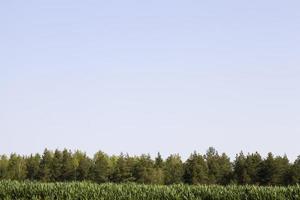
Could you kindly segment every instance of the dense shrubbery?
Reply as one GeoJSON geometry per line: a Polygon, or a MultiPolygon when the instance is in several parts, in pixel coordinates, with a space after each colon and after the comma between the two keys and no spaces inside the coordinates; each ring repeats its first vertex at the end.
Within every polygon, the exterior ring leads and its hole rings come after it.
{"type": "Polygon", "coordinates": [[[193,184],[217,184],[226,185],[230,184],[271,185],[291,185],[300,183],[300,159],[297,159],[294,163],[290,163],[286,156],[282,157],[279,156],[275,157],[270,153],[266,158],[262,158],[258,153],[243,155],[242,153],[238,154],[233,162],[224,154],[219,154],[211,147],[204,156],[194,152],[184,163],[178,155],[172,155],[164,160],[159,154],[154,160],[148,155],[144,155],[132,157],[128,155],[113,156],[109,156],[102,152],[96,153],[93,158],[89,158],[85,153],[79,152],[71,152],[67,150],[60,151],[58,150],[53,151],[45,150],[43,155],[20,156],[12,153],[9,157],[4,155],[0,157],[0,180],[17,180],[21,181],[26,180],[45,182],[88,181],[99,183],[105,183],[110,182],[117,183],[132,182],[148,184],[178,184],[182,183],[193,184]]]}
{"type": "Polygon", "coordinates": [[[207,186],[203,185],[199,186],[177,185],[168,186],[132,184],[98,184],[83,182],[59,183],[39,183],[27,182],[5,181],[0,181],[0,199],[5,200],[89,200],[246,200],[295,200],[300,198],[300,186],[278,187],[239,186],[219,186],[213,185],[207,186]]]}

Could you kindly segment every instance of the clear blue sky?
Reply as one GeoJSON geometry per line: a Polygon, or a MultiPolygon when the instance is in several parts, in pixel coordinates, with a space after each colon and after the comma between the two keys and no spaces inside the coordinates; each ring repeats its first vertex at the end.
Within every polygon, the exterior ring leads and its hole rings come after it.
{"type": "Polygon", "coordinates": [[[79,149],[91,154],[99,150],[112,154],[127,152],[131,154],[151,153],[153,155],[160,151],[165,156],[171,153],[180,153],[184,158],[195,150],[204,153],[209,146],[213,146],[221,152],[226,152],[232,157],[241,150],[248,152],[258,151],[264,154],[271,151],[278,155],[286,154],[293,159],[300,153],[300,1],[257,0],[249,1],[182,1],[171,0],[135,1],[112,1],[31,0],[27,1],[0,1],[0,154],[15,152],[23,154],[42,152],[45,147],[52,149],[59,148],[79,149]]]}

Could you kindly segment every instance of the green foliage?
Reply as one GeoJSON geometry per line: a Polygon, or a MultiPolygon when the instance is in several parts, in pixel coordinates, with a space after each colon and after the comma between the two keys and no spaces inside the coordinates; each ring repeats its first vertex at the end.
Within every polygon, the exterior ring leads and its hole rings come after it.
{"type": "Polygon", "coordinates": [[[186,183],[193,184],[207,184],[208,182],[208,167],[203,156],[198,154],[195,152],[194,152],[185,163],[184,168],[185,172],[184,175],[184,179],[186,183]]]}
{"type": "MultiPolygon", "coordinates": [[[[31,155],[30,157],[25,160],[26,162],[27,175],[27,179],[32,180],[36,180],[38,179],[38,175],[40,168],[40,160],[41,158],[39,154],[34,155],[36,156],[31,155]]],[[[55,161],[54,163],[56,163],[55,161]]]]}
{"type": "Polygon", "coordinates": [[[114,182],[118,183],[131,182],[135,181],[135,177],[133,176],[136,159],[132,157],[129,157],[129,155],[124,156],[126,155],[121,154],[114,163],[114,168],[111,177],[111,181],[114,182]]]}
{"type": "Polygon", "coordinates": [[[0,179],[4,179],[7,178],[7,174],[8,162],[9,162],[7,156],[3,155],[2,157],[1,155],[0,164],[0,179]]]}
{"type": "Polygon", "coordinates": [[[52,154],[49,150],[45,149],[45,150],[42,157],[40,164],[39,171],[39,178],[41,181],[48,182],[51,180],[51,167],[53,162],[52,159],[52,154]]]}
{"type": "Polygon", "coordinates": [[[212,147],[210,147],[207,152],[205,156],[208,168],[208,180],[210,184],[215,184],[219,183],[224,184],[228,184],[230,180],[230,178],[229,176],[231,175],[232,171],[230,160],[226,155],[227,154],[223,154],[220,156],[216,150],[212,147]]]}
{"type": "Polygon", "coordinates": [[[54,181],[61,181],[63,180],[62,173],[62,168],[63,156],[61,151],[57,150],[55,150],[51,164],[50,170],[51,172],[51,180],[54,181]]]}
{"type": "Polygon", "coordinates": [[[0,199],[7,200],[73,200],[246,200],[296,200],[300,198],[300,186],[278,187],[241,186],[219,186],[213,185],[209,186],[203,185],[198,186],[178,185],[165,186],[157,185],[139,185],[128,183],[130,184],[96,184],[85,182],[57,183],[17,182],[15,181],[0,181],[0,199]]]}
{"type": "Polygon", "coordinates": [[[151,180],[154,178],[153,174],[155,171],[154,167],[154,163],[150,156],[151,155],[143,155],[136,159],[136,163],[134,169],[134,174],[133,174],[137,183],[142,183],[149,184],[154,182],[154,180],[151,180]]]}
{"type": "Polygon", "coordinates": [[[15,154],[11,154],[8,164],[7,169],[7,173],[8,177],[9,177],[13,180],[24,180],[26,176],[27,171],[26,169],[26,165],[25,161],[22,157],[15,154]]]}
{"type": "Polygon", "coordinates": [[[234,162],[234,180],[239,184],[248,184],[250,183],[250,179],[247,168],[246,163],[246,158],[243,153],[242,151],[240,154],[236,155],[236,158],[234,162]]]}
{"type": "Polygon", "coordinates": [[[162,185],[179,184],[183,183],[197,185],[201,184],[214,185],[227,185],[231,184],[248,185],[281,186],[300,184],[300,156],[294,163],[290,163],[286,156],[274,156],[270,152],[266,158],[262,158],[258,153],[244,155],[241,151],[232,163],[226,154],[219,154],[215,149],[210,147],[204,156],[195,152],[184,162],[178,154],[171,155],[164,160],[159,153],[153,160],[150,155],[144,154],[140,156],[130,156],[127,154],[122,154],[118,156],[110,156],[99,150],[92,159],[84,153],[79,151],[72,152],[66,149],[62,151],[58,150],[52,151],[45,149],[42,155],[37,154],[28,156],[21,156],[16,154],[12,154],[8,157],[4,155],[0,156],[0,180],[16,180],[21,181],[28,180],[32,181],[49,182],[89,181],[97,183],[123,183],[134,182],[144,184],[158,184],[162,185]]]}
{"type": "Polygon", "coordinates": [[[260,180],[259,176],[259,172],[261,165],[262,161],[263,161],[260,155],[256,152],[257,153],[247,155],[245,162],[245,168],[246,166],[247,173],[249,180],[247,183],[248,184],[259,184],[260,180]]]}
{"type": "Polygon", "coordinates": [[[287,179],[286,179],[288,183],[289,184],[293,184],[300,183],[300,156],[298,156],[298,157],[295,161],[293,165],[291,165],[287,173],[287,179]]]}
{"type": "Polygon", "coordinates": [[[182,182],[183,178],[184,170],[182,161],[179,155],[175,154],[176,155],[170,155],[166,160],[164,168],[165,176],[165,184],[169,185],[170,184],[177,184],[182,182]]]}
{"type": "Polygon", "coordinates": [[[273,154],[269,153],[266,159],[263,161],[261,163],[258,174],[262,185],[282,185],[286,183],[286,178],[288,174],[287,173],[290,166],[289,167],[289,162],[286,156],[284,157],[278,157],[274,158],[273,154]]]}
{"type": "Polygon", "coordinates": [[[164,163],[163,159],[160,153],[158,153],[156,158],[155,159],[155,165],[154,163],[155,168],[163,168],[164,164],[164,163]]]}
{"type": "Polygon", "coordinates": [[[248,154],[246,157],[241,151],[241,153],[237,155],[235,160],[234,163],[234,177],[235,181],[239,184],[262,184],[261,173],[260,175],[263,166],[262,163],[263,161],[261,157],[258,153],[252,154],[248,154]]]}
{"type": "Polygon", "coordinates": [[[78,163],[78,166],[76,170],[76,180],[81,181],[87,180],[90,179],[94,179],[92,174],[91,173],[91,169],[93,165],[93,163],[92,161],[86,154],[79,151],[78,151],[76,152],[75,152],[74,156],[78,163]]]}
{"type": "Polygon", "coordinates": [[[95,154],[93,162],[95,162],[92,164],[94,164],[91,170],[92,170],[92,176],[94,181],[98,183],[103,183],[108,181],[109,180],[109,176],[111,172],[111,164],[109,158],[109,156],[104,153],[100,151],[95,154]]]}
{"type": "Polygon", "coordinates": [[[63,181],[69,181],[76,180],[76,168],[78,167],[78,163],[75,157],[73,157],[71,152],[65,149],[62,154],[62,158],[61,175],[63,181]]]}

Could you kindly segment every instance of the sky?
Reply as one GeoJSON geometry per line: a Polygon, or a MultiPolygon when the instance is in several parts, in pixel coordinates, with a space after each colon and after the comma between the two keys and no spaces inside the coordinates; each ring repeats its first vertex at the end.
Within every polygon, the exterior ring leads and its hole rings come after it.
{"type": "Polygon", "coordinates": [[[44,149],[67,148],[73,150],[79,149],[91,155],[100,149],[110,155],[122,152],[137,155],[144,153],[155,155],[160,151],[164,157],[177,152],[185,159],[194,151],[204,154],[208,147],[213,146],[220,152],[225,152],[232,158],[241,151],[248,152],[258,151],[264,156],[268,151],[278,155],[287,154],[290,159],[295,159],[300,153],[300,20],[300,1],[255,0],[249,1],[192,1],[162,0],[138,1],[115,1],[40,0],[14,1],[0,1],[0,154],[9,154],[14,152],[20,154],[41,153],[44,149]]]}

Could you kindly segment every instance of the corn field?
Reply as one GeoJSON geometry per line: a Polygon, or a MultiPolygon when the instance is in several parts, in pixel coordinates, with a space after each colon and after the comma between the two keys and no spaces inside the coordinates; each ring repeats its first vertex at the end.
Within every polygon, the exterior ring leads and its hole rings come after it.
{"type": "Polygon", "coordinates": [[[0,199],[3,200],[295,200],[300,199],[300,186],[278,187],[241,186],[207,186],[203,185],[199,186],[177,185],[167,186],[153,185],[121,184],[99,184],[84,182],[60,183],[49,183],[5,181],[0,181],[0,199]]]}

